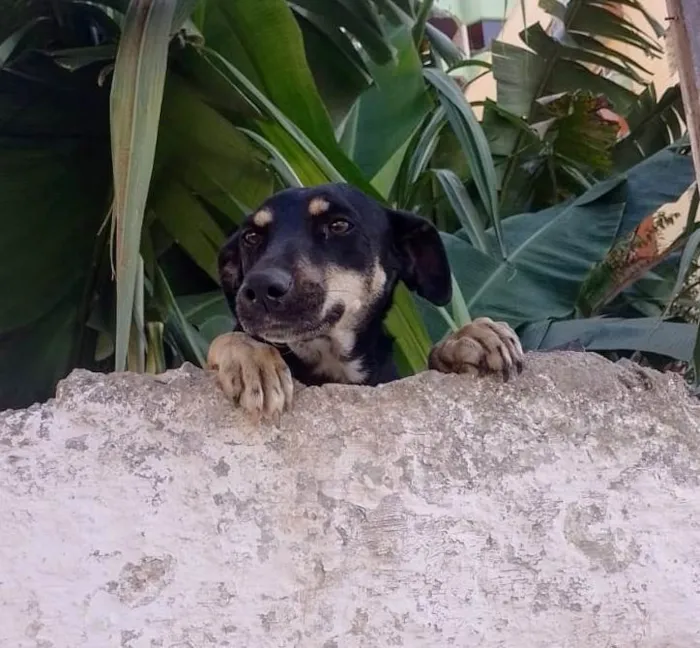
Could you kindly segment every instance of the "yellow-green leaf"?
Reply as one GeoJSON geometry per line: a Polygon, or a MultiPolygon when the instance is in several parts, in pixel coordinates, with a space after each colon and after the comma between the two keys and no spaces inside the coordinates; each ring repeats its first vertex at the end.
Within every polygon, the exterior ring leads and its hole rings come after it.
{"type": "Polygon", "coordinates": [[[152,173],[166,70],[171,27],[176,6],[175,0],[131,0],[126,16],[115,65],[110,101],[111,130],[114,188],[113,224],[116,235],[117,324],[115,356],[115,370],[124,370],[127,357],[139,259],[139,250],[144,211],[152,173]]]}

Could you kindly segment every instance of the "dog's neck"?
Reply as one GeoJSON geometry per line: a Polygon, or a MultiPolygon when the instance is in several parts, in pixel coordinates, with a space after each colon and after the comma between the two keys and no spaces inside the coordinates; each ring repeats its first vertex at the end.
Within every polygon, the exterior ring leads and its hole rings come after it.
{"type": "Polygon", "coordinates": [[[382,324],[379,320],[357,332],[341,329],[313,340],[288,345],[290,353],[284,356],[295,378],[308,385],[319,385],[331,382],[336,383],[375,385],[394,380],[398,378],[392,357],[392,340],[383,330],[382,324]]]}

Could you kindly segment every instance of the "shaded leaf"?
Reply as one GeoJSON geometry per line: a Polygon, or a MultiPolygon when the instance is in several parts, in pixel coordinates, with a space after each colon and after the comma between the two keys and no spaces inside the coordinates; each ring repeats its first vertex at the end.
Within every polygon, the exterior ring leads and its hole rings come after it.
{"type": "Polygon", "coordinates": [[[391,60],[393,54],[373,3],[366,0],[294,0],[291,4],[300,6],[309,11],[336,25],[341,26],[356,38],[361,44],[372,60],[381,65],[391,60]]]}
{"type": "Polygon", "coordinates": [[[368,179],[376,176],[393,156],[405,146],[432,107],[432,103],[425,86],[420,58],[414,47],[410,30],[402,26],[393,31],[391,41],[398,52],[397,59],[381,67],[370,64],[375,83],[358,101],[356,109],[357,113],[353,122],[354,132],[351,137],[352,145],[348,153],[368,179]]]}
{"type": "Polygon", "coordinates": [[[620,171],[624,170],[663,149],[680,137],[684,129],[684,112],[680,86],[677,84],[667,89],[657,102],[654,85],[649,85],[646,90],[639,95],[627,117],[629,132],[614,148],[613,157],[616,168],[620,171]]]}
{"type": "Polygon", "coordinates": [[[471,244],[477,249],[486,254],[491,254],[490,244],[486,237],[483,224],[476,208],[460,180],[452,171],[445,169],[436,169],[432,171],[440,183],[471,244]]]}
{"type": "Polygon", "coordinates": [[[446,74],[436,69],[429,68],[424,70],[424,75],[436,90],[447,119],[462,147],[473,179],[491,224],[494,228],[501,255],[505,256],[506,250],[502,237],[498,196],[497,177],[490,149],[485,135],[470,105],[454,80],[446,74]]]}
{"type": "Polygon", "coordinates": [[[214,282],[218,282],[218,252],[225,240],[225,234],[200,202],[181,184],[174,180],[163,183],[155,188],[151,205],[161,225],[201,268],[207,272],[214,282]]]}
{"type": "Polygon", "coordinates": [[[570,346],[592,351],[636,351],[659,354],[686,362],[692,362],[696,338],[698,333],[698,325],[665,321],[655,318],[624,319],[618,318],[591,318],[585,319],[558,321],[547,320],[530,324],[518,331],[523,347],[528,350],[550,350],[570,346]]]}
{"type": "MultiPolygon", "coordinates": [[[[550,317],[563,318],[573,314],[580,286],[593,264],[602,258],[615,240],[625,207],[626,185],[622,179],[614,179],[601,184],[579,198],[537,213],[523,214],[506,219],[503,223],[503,236],[510,252],[506,259],[496,259],[475,249],[460,236],[442,234],[451,266],[472,317],[487,316],[508,322],[515,327],[525,323],[550,317]]],[[[444,325],[426,310],[431,333],[435,339],[444,333],[444,325]]]]}
{"type": "MultiPolygon", "coordinates": [[[[645,35],[619,11],[616,3],[606,0],[591,3],[586,0],[573,0],[563,3],[553,0],[540,0],[540,6],[555,19],[548,34],[538,22],[521,32],[520,38],[530,49],[499,41],[492,43],[493,72],[497,85],[498,104],[504,110],[532,124],[541,119],[539,101],[543,97],[583,91],[591,95],[605,97],[612,105],[612,110],[624,119],[637,98],[629,89],[605,76],[612,74],[640,83],[644,70],[635,65],[635,59],[622,53],[620,44],[625,44],[641,52],[656,56],[662,51],[655,40],[645,35]]],[[[532,174],[542,177],[542,186],[546,187],[547,177],[576,194],[590,186],[590,159],[579,160],[575,155],[564,158],[549,156],[541,157],[541,150],[529,148],[532,143],[527,133],[513,125],[508,135],[500,135],[498,155],[503,156],[501,205],[504,216],[528,209],[536,209],[551,203],[552,197],[543,203],[530,188],[532,174]]],[[[636,0],[629,0],[628,6],[643,11],[641,4],[636,0]]],[[[574,132],[568,141],[576,143],[574,132]]]]}
{"type": "Polygon", "coordinates": [[[372,80],[370,71],[348,35],[342,31],[337,23],[333,23],[327,16],[309,12],[295,4],[290,3],[302,31],[305,52],[315,83],[334,124],[340,123],[359,95],[369,87],[372,80]]]}
{"type": "Polygon", "coordinates": [[[71,368],[93,358],[96,338],[87,328],[91,291],[97,280],[97,261],[102,241],[96,236],[108,213],[110,184],[109,137],[106,94],[94,84],[94,77],[81,73],[70,75],[58,67],[41,64],[31,68],[31,74],[19,75],[0,70],[0,211],[3,221],[0,251],[3,260],[0,269],[0,408],[27,406],[50,395],[57,381],[65,376],[71,368]]]}

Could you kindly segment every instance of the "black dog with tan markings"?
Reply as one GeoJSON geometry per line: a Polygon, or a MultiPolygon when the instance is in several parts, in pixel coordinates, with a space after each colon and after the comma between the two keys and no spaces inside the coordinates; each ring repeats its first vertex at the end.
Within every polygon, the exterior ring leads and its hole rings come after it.
{"type": "MultiPolygon", "coordinates": [[[[283,190],[270,198],[227,240],[219,255],[219,269],[224,293],[237,323],[233,332],[216,337],[208,352],[208,367],[216,371],[221,388],[256,420],[278,417],[293,404],[293,378],[308,386],[329,383],[375,385],[395,380],[398,376],[392,358],[392,341],[382,326],[398,281],[436,305],[444,306],[451,300],[451,280],[448,259],[438,232],[429,221],[410,213],[386,208],[350,185],[331,184],[308,188],[283,190]]],[[[506,378],[522,369],[523,352],[516,334],[508,325],[482,317],[446,337],[431,350],[428,367],[444,372],[472,374],[499,373],[506,378]]]]}

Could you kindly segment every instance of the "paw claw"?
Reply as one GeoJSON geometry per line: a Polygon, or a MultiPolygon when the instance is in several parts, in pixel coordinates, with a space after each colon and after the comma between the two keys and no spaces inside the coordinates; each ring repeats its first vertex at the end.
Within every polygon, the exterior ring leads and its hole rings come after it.
{"type": "Polygon", "coordinates": [[[481,376],[485,374],[500,374],[505,383],[522,372],[524,354],[518,337],[510,326],[502,322],[494,322],[488,318],[480,318],[449,335],[434,347],[429,357],[429,367],[445,373],[477,374],[481,376]]]}
{"type": "Polygon", "coordinates": [[[207,363],[209,367],[217,371],[217,380],[227,396],[237,402],[238,406],[249,416],[253,423],[258,424],[262,421],[271,421],[279,428],[281,414],[292,406],[293,384],[289,369],[276,348],[255,340],[244,333],[234,332],[217,337],[210,346],[207,363]]]}

